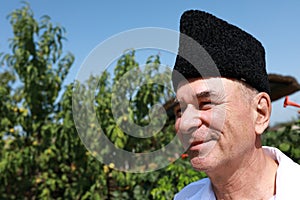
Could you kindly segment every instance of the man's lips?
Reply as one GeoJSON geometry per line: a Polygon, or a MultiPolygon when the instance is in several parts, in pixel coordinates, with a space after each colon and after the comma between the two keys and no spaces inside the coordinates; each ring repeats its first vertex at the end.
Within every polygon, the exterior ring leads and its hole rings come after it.
{"type": "Polygon", "coordinates": [[[203,145],[204,141],[194,141],[190,144],[189,149],[189,150],[193,150],[191,151],[195,150],[199,150],[199,148],[201,145],[202,143],[203,145]]]}
{"type": "Polygon", "coordinates": [[[192,135],[184,134],[180,134],[181,139],[180,137],[182,143],[186,150],[197,151],[201,150],[205,147],[208,147],[211,143],[213,141],[218,141],[220,137],[221,133],[222,132],[214,131],[208,131],[206,132],[198,132],[192,135]]]}

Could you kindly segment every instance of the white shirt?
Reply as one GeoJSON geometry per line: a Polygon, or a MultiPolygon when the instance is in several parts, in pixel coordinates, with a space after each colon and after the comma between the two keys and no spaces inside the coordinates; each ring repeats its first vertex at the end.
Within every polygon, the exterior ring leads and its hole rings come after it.
{"type": "MultiPolygon", "coordinates": [[[[271,198],[271,199],[275,198],[277,200],[300,200],[300,165],[294,162],[277,148],[264,146],[263,148],[266,154],[268,154],[272,158],[278,162],[279,164],[277,171],[276,180],[276,196],[271,198]]],[[[175,195],[174,200],[216,200],[209,178],[205,178],[198,181],[191,183],[185,187],[178,193],[175,195]]]]}

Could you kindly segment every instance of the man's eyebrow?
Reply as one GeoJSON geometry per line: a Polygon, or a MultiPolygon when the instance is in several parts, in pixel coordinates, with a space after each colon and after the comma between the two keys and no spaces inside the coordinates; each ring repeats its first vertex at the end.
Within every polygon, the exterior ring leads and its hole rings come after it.
{"type": "Polygon", "coordinates": [[[196,98],[220,98],[221,95],[217,92],[212,90],[205,90],[207,91],[203,91],[195,94],[196,98]]]}

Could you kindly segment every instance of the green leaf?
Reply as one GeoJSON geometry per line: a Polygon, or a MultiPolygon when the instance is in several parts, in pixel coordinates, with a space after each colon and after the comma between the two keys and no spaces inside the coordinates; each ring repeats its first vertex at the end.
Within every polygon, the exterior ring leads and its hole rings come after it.
{"type": "Polygon", "coordinates": [[[290,144],[286,143],[282,143],[279,145],[279,149],[284,152],[287,152],[290,148],[290,144]]]}

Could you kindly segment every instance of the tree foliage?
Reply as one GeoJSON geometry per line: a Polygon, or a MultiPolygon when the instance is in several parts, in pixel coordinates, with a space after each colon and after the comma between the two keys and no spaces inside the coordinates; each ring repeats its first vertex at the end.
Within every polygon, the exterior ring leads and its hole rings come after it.
{"type": "MultiPolygon", "coordinates": [[[[2,63],[0,93],[1,97],[0,108],[1,121],[0,126],[1,141],[0,166],[0,193],[1,199],[140,199],[170,199],[176,191],[188,182],[200,175],[192,170],[186,170],[187,162],[183,160],[178,161],[179,165],[171,165],[166,168],[150,173],[128,173],[115,170],[113,164],[105,165],[94,158],[97,152],[87,151],[77,133],[73,118],[72,107],[73,89],[80,86],[77,82],[62,88],[63,82],[73,62],[74,58],[71,53],[64,53],[63,48],[65,29],[53,24],[49,16],[43,16],[39,21],[34,18],[34,14],[27,3],[22,8],[14,10],[8,18],[12,26],[14,35],[10,42],[11,53],[1,54],[2,63]]],[[[145,75],[140,81],[154,80],[151,84],[145,84],[136,90],[136,83],[129,82],[128,91],[124,91],[123,95],[132,97],[129,110],[120,110],[118,119],[114,119],[111,110],[112,90],[124,74],[129,71],[139,72],[140,66],[135,60],[135,52],[132,50],[124,54],[118,61],[113,74],[105,73],[100,77],[91,77],[87,84],[98,84],[95,102],[99,119],[106,135],[117,146],[134,152],[152,151],[159,148],[173,137],[174,133],[172,122],[168,123],[154,138],[140,141],[136,138],[125,134],[121,130],[122,123],[129,120],[142,126],[149,124],[149,113],[154,104],[164,101],[170,97],[170,91],[163,86],[154,84],[156,79],[161,79],[157,74],[159,63],[159,56],[150,56],[146,64],[145,75]]],[[[120,100],[125,97],[116,96],[115,100],[120,100]]],[[[96,125],[89,124],[92,130],[96,125]]]]}
{"type": "Polygon", "coordinates": [[[269,129],[263,136],[263,144],[269,146],[274,146],[278,148],[284,153],[291,158],[296,162],[300,164],[300,145],[299,147],[300,141],[300,119],[295,121],[277,125],[276,127],[270,128],[269,129]]]}
{"type": "MultiPolygon", "coordinates": [[[[74,101],[74,89],[78,88],[82,95],[92,92],[95,97],[93,101],[97,115],[97,119],[105,135],[116,147],[133,152],[150,152],[161,148],[174,138],[174,119],[170,118],[164,120],[150,116],[156,112],[151,109],[158,103],[165,104],[172,96],[170,81],[160,74],[160,60],[158,55],[150,56],[146,62],[144,68],[136,61],[134,50],[127,51],[120,57],[112,74],[108,71],[104,72],[101,77],[91,77],[84,86],[77,82],[63,87],[63,82],[74,60],[74,56],[70,53],[65,53],[63,48],[65,32],[64,28],[53,24],[50,17],[44,16],[39,21],[35,19],[29,5],[25,4],[22,8],[14,10],[8,18],[12,26],[14,36],[10,41],[11,53],[1,54],[2,66],[0,73],[0,145],[2,150],[0,154],[0,199],[151,199],[172,199],[175,193],[189,183],[206,176],[192,169],[187,159],[177,159],[176,155],[165,158],[169,160],[171,164],[164,168],[148,173],[131,173],[115,170],[115,163],[105,164],[96,160],[98,153],[111,151],[103,146],[100,151],[97,143],[88,152],[82,141],[85,139],[79,137],[74,123],[72,105],[74,101]],[[139,138],[128,135],[123,131],[129,123],[144,127],[152,123],[159,124],[163,121],[164,127],[150,138],[139,138]],[[97,91],[91,91],[86,88],[96,84],[97,91]],[[120,104],[125,99],[129,99],[129,104],[125,107],[120,104]],[[124,87],[117,87],[121,80],[124,87]],[[144,76],[138,76],[142,69],[144,76]]],[[[296,161],[300,163],[299,132],[299,121],[280,130],[272,131],[265,136],[264,140],[265,144],[279,147],[296,161]]],[[[88,124],[87,135],[99,131],[96,123],[88,124]]],[[[92,116],[81,111],[78,116],[82,119],[87,119],[92,116]]],[[[163,161],[158,159],[151,162],[152,167],[163,161]]],[[[166,76],[171,71],[163,71],[166,76]]],[[[136,134],[144,134],[137,130],[136,134]]]]}

